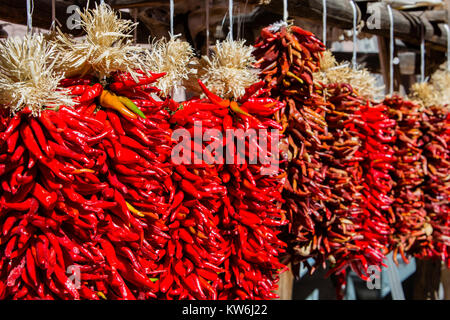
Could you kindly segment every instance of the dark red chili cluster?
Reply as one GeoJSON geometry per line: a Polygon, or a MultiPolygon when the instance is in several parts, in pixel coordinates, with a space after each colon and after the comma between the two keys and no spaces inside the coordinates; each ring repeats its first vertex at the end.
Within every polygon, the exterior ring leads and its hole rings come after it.
{"type": "Polygon", "coordinates": [[[423,120],[421,129],[424,135],[424,149],[423,153],[427,160],[426,169],[427,174],[423,188],[425,195],[425,205],[433,232],[432,242],[427,244],[427,247],[423,248],[421,252],[416,255],[420,258],[433,258],[442,259],[450,269],[450,179],[450,115],[448,107],[431,106],[424,111],[423,120]]]}
{"type": "Polygon", "coordinates": [[[57,111],[45,110],[35,119],[26,108],[11,118],[3,112],[0,126],[2,138],[0,148],[2,190],[0,194],[0,223],[2,230],[0,241],[0,297],[11,299],[97,299],[101,298],[116,299],[155,298],[158,291],[158,262],[164,254],[167,241],[167,228],[160,219],[169,207],[170,183],[162,183],[170,177],[171,169],[164,165],[170,155],[168,114],[164,109],[165,102],[157,103],[148,96],[140,97],[129,95],[147,113],[147,119],[128,118],[116,111],[98,109],[96,103],[104,88],[99,84],[89,85],[92,79],[65,79],[61,85],[69,87],[79,103],[75,109],[62,106],[57,111]]]}
{"type": "Polygon", "coordinates": [[[431,243],[427,243],[427,247],[423,248],[416,256],[420,258],[427,258],[442,259],[450,269],[450,179],[450,115],[448,107],[431,106],[425,110],[422,123],[422,131],[424,135],[424,149],[423,153],[427,160],[426,176],[423,188],[425,195],[425,205],[433,232],[433,237],[431,243]]]}
{"type": "Polygon", "coordinates": [[[445,120],[446,116],[443,108],[440,115],[437,108],[426,109],[399,97],[394,97],[385,100],[385,104],[389,105],[392,116],[397,119],[395,153],[397,160],[395,164],[394,178],[396,182],[393,208],[396,218],[392,240],[394,256],[399,252],[404,260],[408,261],[407,255],[423,258],[440,258],[447,262],[447,250],[449,232],[448,225],[448,190],[445,194],[446,184],[445,177],[438,172],[434,166],[435,163],[444,173],[448,171],[446,139],[448,139],[448,124],[445,120]],[[433,154],[435,143],[442,145],[437,153],[433,154]],[[436,201],[442,196],[443,206],[436,205],[436,201]],[[433,127],[428,118],[427,112],[432,115],[433,127]],[[436,139],[435,131],[443,135],[436,139]]]}
{"type": "MultiPolygon", "coordinates": [[[[264,148],[257,136],[235,140],[226,134],[227,130],[239,130],[246,135],[252,128],[258,134],[259,129],[279,129],[279,125],[269,117],[283,105],[270,98],[258,98],[258,93],[264,83],[259,83],[248,89],[246,94],[239,102],[223,100],[210,92],[200,83],[207,98],[187,101],[172,117],[177,129],[183,129],[192,134],[196,129],[203,134],[214,128],[218,134],[213,135],[198,145],[193,134],[188,143],[192,148],[193,152],[186,155],[191,159],[203,156],[202,164],[179,166],[183,171],[173,174],[179,188],[184,194],[184,200],[175,209],[174,213],[192,203],[190,210],[194,215],[191,226],[201,235],[210,234],[204,240],[202,236],[182,240],[177,244],[182,252],[190,251],[189,247],[195,248],[195,252],[184,256],[191,259],[195,267],[185,271],[186,263],[180,272],[173,268],[174,279],[180,279],[186,275],[192,279],[198,291],[192,291],[183,297],[230,299],[265,299],[277,297],[272,291],[276,288],[279,271],[285,267],[278,259],[286,244],[278,239],[279,227],[285,223],[280,207],[281,200],[282,174],[278,169],[279,165],[278,148],[271,148],[272,139],[277,139],[278,130],[274,133],[269,130],[266,136],[269,154],[273,153],[275,157],[268,163],[263,164],[256,150],[264,148]],[[238,143],[245,141],[245,146],[241,154],[237,149],[238,143]],[[191,258],[197,251],[197,259],[191,258]],[[223,150],[222,156],[217,150],[223,150]],[[235,158],[230,162],[230,155],[235,158]]],[[[184,230],[188,217],[181,215],[178,230],[184,230]]],[[[178,289],[179,285],[176,285],[167,292],[178,289]]]]}
{"type": "MultiPolygon", "coordinates": [[[[334,208],[331,209],[334,214],[352,222],[343,226],[344,232],[348,229],[349,235],[344,243],[341,255],[336,257],[337,263],[330,269],[329,274],[335,273],[339,274],[341,270],[345,270],[347,263],[361,277],[365,280],[368,266],[379,266],[383,264],[384,255],[387,251],[388,239],[390,228],[386,213],[392,201],[389,196],[393,183],[388,171],[393,168],[390,164],[393,160],[393,149],[386,143],[393,139],[393,127],[396,122],[388,119],[386,105],[374,105],[370,102],[358,97],[351,86],[344,84],[334,84],[327,87],[328,99],[334,107],[327,117],[330,132],[334,135],[331,148],[333,152],[332,162],[336,168],[341,167],[339,173],[348,173],[346,189],[339,181],[330,180],[334,194],[338,194],[334,208]]],[[[331,172],[329,176],[334,177],[335,173],[331,172]]]]}
{"type": "Polygon", "coordinates": [[[422,187],[425,177],[425,173],[424,168],[426,159],[422,154],[423,141],[422,139],[423,135],[420,129],[422,115],[419,109],[419,106],[409,101],[403,100],[401,97],[395,96],[384,101],[390,108],[391,117],[397,119],[396,134],[397,138],[394,145],[394,149],[396,160],[394,164],[395,168],[393,175],[395,183],[394,192],[395,202],[391,205],[395,215],[394,232],[392,236],[392,247],[395,257],[400,253],[405,262],[408,262],[407,254],[414,254],[416,249],[420,248],[420,236],[425,235],[429,232],[427,213],[425,209],[424,195],[422,187]]]}
{"type": "Polygon", "coordinates": [[[302,100],[304,96],[309,97],[315,90],[313,82],[313,73],[319,71],[319,60],[322,53],[325,49],[325,45],[310,32],[302,29],[296,26],[283,26],[276,31],[272,25],[261,30],[260,36],[256,41],[254,54],[257,60],[256,66],[261,70],[261,77],[266,83],[266,87],[271,89],[273,96],[283,95],[302,100]]]}
{"type": "Polygon", "coordinates": [[[287,105],[273,116],[285,129],[288,147],[288,175],[283,194],[290,224],[286,234],[289,245],[290,258],[294,263],[294,271],[298,271],[298,262],[304,262],[313,271],[328,260],[330,264],[329,274],[335,274],[340,285],[345,283],[345,270],[349,267],[365,280],[368,265],[381,266],[387,253],[393,249],[395,259],[399,251],[406,261],[407,254],[422,258],[438,257],[448,263],[449,224],[448,207],[448,108],[419,109],[415,104],[396,97],[377,103],[363,99],[348,84],[314,85],[313,75],[319,68],[319,59],[324,47],[312,34],[297,27],[281,27],[271,26],[262,30],[254,52],[267,94],[287,105]],[[306,258],[314,258],[315,266],[309,266],[306,258]]]}
{"type": "Polygon", "coordinates": [[[324,140],[328,134],[325,113],[328,109],[328,105],[314,85],[312,77],[313,73],[319,70],[319,59],[324,46],[313,34],[294,26],[288,27],[282,27],[277,31],[273,31],[271,27],[264,28],[256,44],[254,54],[257,61],[257,65],[261,70],[261,77],[264,81],[268,95],[286,104],[274,116],[275,120],[281,124],[287,139],[288,149],[287,156],[289,163],[287,169],[287,177],[284,189],[285,207],[290,224],[288,230],[291,255],[294,265],[298,267],[297,263],[310,257],[320,258],[319,264],[326,259],[327,254],[323,248],[322,227],[316,227],[320,225],[325,227],[330,218],[330,213],[323,202],[330,197],[330,188],[324,184],[326,168],[323,164],[323,157],[327,150],[324,140]]]}
{"type": "Polygon", "coordinates": [[[344,276],[346,268],[350,266],[361,277],[365,279],[368,265],[382,265],[390,231],[385,212],[390,204],[389,194],[392,183],[389,173],[394,156],[386,143],[392,139],[392,127],[396,124],[387,118],[385,105],[377,105],[360,98],[348,84],[334,84],[327,86],[314,85],[312,74],[319,69],[319,59],[324,47],[312,34],[297,27],[282,28],[277,32],[271,32],[270,27],[263,30],[256,46],[255,55],[259,65],[263,70],[261,76],[264,80],[270,95],[286,103],[286,107],[276,114],[275,119],[285,127],[289,146],[288,180],[285,185],[284,195],[288,215],[291,225],[288,234],[290,238],[291,260],[295,263],[302,261],[308,265],[306,258],[314,258],[316,265],[310,266],[311,272],[328,260],[330,264],[329,274],[344,276]]]}

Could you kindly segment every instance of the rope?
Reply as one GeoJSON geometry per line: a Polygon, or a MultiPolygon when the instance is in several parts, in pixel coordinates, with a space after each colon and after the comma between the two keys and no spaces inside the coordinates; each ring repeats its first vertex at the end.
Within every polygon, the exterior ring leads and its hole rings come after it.
{"type": "MultiPolygon", "coordinates": [[[[138,9],[136,8],[131,10],[133,10],[133,18],[135,24],[137,21],[138,9]]],[[[133,31],[134,33],[133,35],[135,43],[137,43],[137,26],[136,26],[133,31]]]]}
{"type": "Polygon", "coordinates": [[[450,29],[448,24],[445,24],[444,26],[446,30],[447,34],[447,70],[450,71],[450,29]]]}
{"type": "Polygon", "coordinates": [[[174,33],[174,1],[172,0],[170,0],[170,34],[173,35],[174,33]]]}
{"type": "Polygon", "coordinates": [[[388,13],[389,13],[390,27],[390,52],[389,73],[390,80],[389,87],[389,95],[392,95],[394,91],[394,66],[393,62],[394,58],[394,47],[395,43],[394,34],[394,22],[392,9],[390,5],[387,5],[388,13]]]}
{"type": "Polygon", "coordinates": [[[56,27],[56,3],[55,5],[56,0],[52,0],[52,19],[51,28],[53,31],[56,27]]]}
{"type": "Polygon", "coordinates": [[[425,55],[426,51],[425,50],[425,45],[424,26],[421,20],[421,43],[420,47],[421,55],[421,82],[425,82],[425,62],[426,64],[425,55]]]}
{"type": "Polygon", "coordinates": [[[288,18],[288,5],[287,0],[283,0],[283,18],[284,22],[287,22],[288,18]]]}
{"type": "Polygon", "coordinates": [[[326,46],[327,38],[327,0],[322,0],[323,12],[323,18],[322,16],[323,22],[322,20],[323,26],[323,42],[326,46]]]}
{"type": "Polygon", "coordinates": [[[206,21],[206,54],[208,58],[209,56],[209,51],[210,33],[209,27],[210,21],[210,16],[209,7],[210,3],[208,2],[211,0],[205,0],[206,21]]]}
{"type": "Polygon", "coordinates": [[[27,19],[27,32],[30,33],[32,32],[32,16],[34,9],[34,1],[32,0],[26,0],[27,19]]]}
{"type": "Polygon", "coordinates": [[[352,7],[353,13],[353,47],[352,66],[355,70],[357,66],[357,17],[358,19],[357,9],[355,4],[353,0],[350,0],[350,3],[352,7]]]}
{"type": "Polygon", "coordinates": [[[233,0],[229,0],[229,37],[232,42],[233,39],[233,0]]]}

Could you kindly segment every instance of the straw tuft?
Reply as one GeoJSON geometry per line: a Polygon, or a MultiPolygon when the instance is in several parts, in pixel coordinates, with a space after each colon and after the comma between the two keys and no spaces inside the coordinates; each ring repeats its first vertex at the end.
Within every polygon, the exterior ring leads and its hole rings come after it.
{"type": "Polygon", "coordinates": [[[178,36],[171,36],[169,40],[162,38],[158,40],[154,39],[150,45],[150,50],[147,59],[148,68],[153,72],[160,73],[166,73],[166,75],[159,79],[156,86],[159,88],[164,95],[168,96],[173,88],[178,87],[183,87],[184,82],[189,79],[191,74],[195,73],[196,69],[191,67],[196,63],[194,56],[194,50],[188,42],[178,39],[178,36]]]}
{"type": "Polygon", "coordinates": [[[59,83],[64,77],[63,72],[55,72],[54,67],[54,63],[59,57],[55,45],[46,41],[43,35],[34,35],[28,34],[23,37],[12,37],[0,42],[0,103],[1,107],[10,109],[12,115],[26,107],[29,107],[33,116],[38,116],[45,107],[55,107],[61,105],[73,105],[74,103],[66,90],[58,88],[59,83]]]}
{"type": "Polygon", "coordinates": [[[320,60],[320,64],[321,70],[313,75],[314,81],[317,83],[321,83],[326,85],[334,83],[349,83],[357,93],[362,97],[366,99],[372,100],[383,95],[383,87],[377,85],[376,80],[367,69],[360,67],[354,69],[347,63],[338,63],[330,51],[325,51],[320,60]]]}
{"type": "Polygon", "coordinates": [[[213,49],[213,53],[211,59],[205,56],[201,62],[203,67],[200,71],[200,78],[205,85],[213,92],[218,95],[225,98],[238,98],[244,94],[246,88],[258,81],[258,70],[253,67],[256,62],[252,54],[253,48],[245,45],[245,40],[233,41],[228,39],[222,42],[217,42],[213,49]]]}
{"type": "Polygon", "coordinates": [[[69,77],[83,75],[91,72],[101,79],[117,71],[124,72],[128,72],[137,80],[139,75],[136,70],[146,70],[145,66],[146,54],[145,49],[139,46],[133,45],[132,33],[138,24],[128,20],[121,19],[114,10],[106,4],[102,4],[96,6],[94,10],[87,9],[83,12],[79,12],[81,20],[80,23],[82,28],[85,32],[86,36],[79,40],[63,33],[58,29],[55,41],[62,54],[62,58],[59,62],[58,66],[69,77]]]}
{"type": "Polygon", "coordinates": [[[446,66],[442,65],[431,77],[430,82],[421,83],[417,83],[412,86],[411,98],[423,106],[439,106],[450,105],[450,72],[446,70],[446,66]]]}

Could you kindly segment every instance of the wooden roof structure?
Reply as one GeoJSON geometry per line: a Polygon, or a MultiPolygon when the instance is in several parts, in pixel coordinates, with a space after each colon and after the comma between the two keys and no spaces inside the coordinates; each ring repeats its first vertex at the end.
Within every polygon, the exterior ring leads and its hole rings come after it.
{"type": "MultiPolygon", "coordinates": [[[[354,0],[357,10],[357,22],[362,33],[377,36],[381,39],[388,39],[390,26],[387,4],[393,6],[394,30],[395,37],[401,40],[413,50],[418,50],[422,33],[426,42],[427,54],[436,64],[444,61],[447,48],[447,33],[445,25],[449,20],[450,0],[354,0]]],[[[224,37],[228,31],[228,0],[173,0],[175,4],[174,28],[175,34],[181,33],[200,52],[205,50],[206,34],[206,3],[209,1],[209,19],[210,43],[214,43],[215,38],[219,39],[224,37]]],[[[137,43],[148,43],[150,37],[168,36],[169,26],[169,0],[104,0],[114,8],[122,10],[122,17],[131,19],[136,16],[139,23],[137,34],[137,43]]],[[[235,32],[240,33],[240,37],[253,41],[261,28],[282,19],[283,0],[234,0],[234,14],[235,32]]],[[[288,0],[289,18],[316,24],[321,27],[323,15],[323,0],[288,0]]],[[[327,0],[327,22],[328,26],[344,30],[353,29],[353,12],[350,0],[327,0]]],[[[0,20],[18,24],[26,24],[26,0],[0,0],[0,20]]],[[[81,30],[69,29],[66,22],[71,13],[68,9],[72,4],[83,8],[88,4],[94,6],[95,1],[79,0],[56,0],[56,18],[61,29],[76,36],[81,34],[81,30]]],[[[51,17],[52,0],[34,0],[33,25],[39,28],[50,29],[51,17]]]]}
{"type": "MultiPolygon", "coordinates": [[[[436,50],[446,51],[447,43],[447,37],[444,25],[448,19],[448,0],[397,0],[388,2],[395,8],[408,8],[408,11],[396,9],[393,10],[396,37],[409,43],[417,44],[420,39],[421,28],[424,28],[426,42],[436,50]]],[[[169,0],[106,0],[105,2],[118,9],[138,9],[138,19],[142,22],[139,28],[139,41],[145,42],[149,36],[159,36],[167,34],[169,22],[169,0]]],[[[252,27],[263,26],[280,18],[283,10],[281,0],[235,0],[235,12],[245,18],[245,23],[252,27]]],[[[358,16],[358,24],[364,23],[363,32],[387,37],[389,33],[389,22],[387,8],[388,1],[360,0],[354,0],[357,6],[358,16]],[[379,28],[372,28],[366,22],[375,15],[380,18],[379,28]]],[[[205,27],[205,4],[207,0],[175,0],[175,22],[185,28],[194,29],[190,31],[190,36],[194,38],[199,32],[204,32],[205,27]]],[[[353,20],[352,8],[349,0],[327,0],[328,21],[329,25],[343,29],[351,29],[353,20]]],[[[288,0],[289,17],[296,17],[321,23],[323,9],[322,0],[288,0]]],[[[12,1],[6,0],[0,0],[0,20],[21,24],[26,24],[25,0],[12,1]]],[[[33,24],[37,27],[47,29],[51,26],[51,0],[34,0],[33,24]]],[[[73,4],[83,7],[87,5],[88,0],[56,0],[56,16],[61,25],[63,31],[76,34],[78,30],[69,30],[65,22],[69,15],[67,8],[73,4]]],[[[210,0],[210,28],[222,23],[228,9],[228,0],[210,0]]],[[[125,18],[133,18],[129,13],[122,13],[125,18]]],[[[95,1],[90,1],[92,7],[95,1]]]]}

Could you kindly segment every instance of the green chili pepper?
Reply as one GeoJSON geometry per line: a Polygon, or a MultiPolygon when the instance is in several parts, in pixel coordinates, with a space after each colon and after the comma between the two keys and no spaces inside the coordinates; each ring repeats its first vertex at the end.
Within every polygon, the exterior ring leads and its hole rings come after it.
{"type": "Polygon", "coordinates": [[[144,113],[139,109],[135,103],[128,98],[127,97],[119,96],[118,97],[119,101],[122,103],[129,109],[141,117],[145,119],[146,119],[146,117],[144,113]]]}

